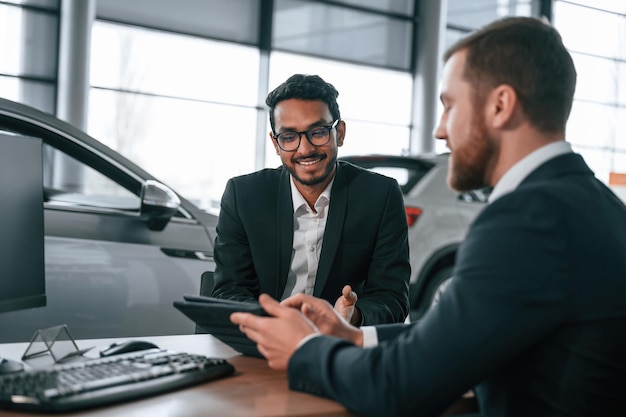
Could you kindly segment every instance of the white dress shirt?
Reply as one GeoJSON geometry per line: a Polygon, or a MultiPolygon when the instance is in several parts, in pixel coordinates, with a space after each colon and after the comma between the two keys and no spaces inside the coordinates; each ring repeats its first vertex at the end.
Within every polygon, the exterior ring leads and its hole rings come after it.
{"type": "Polygon", "coordinates": [[[334,181],[334,177],[315,202],[313,211],[296,187],[292,177],[290,181],[294,213],[294,230],[292,258],[286,286],[283,294],[282,299],[298,293],[313,294],[314,287],[327,219],[332,185],[334,181]]]}
{"type": "Polygon", "coordinates": [[[503,195],[512,191],[533,171],[543,163],[557,156],[573,152],[570,143],[563,141],[557,141],[546,145],[534,151],[519,161],[502,176],[492,191],[488,199],[489,203],[494,201],[503,195]]]}

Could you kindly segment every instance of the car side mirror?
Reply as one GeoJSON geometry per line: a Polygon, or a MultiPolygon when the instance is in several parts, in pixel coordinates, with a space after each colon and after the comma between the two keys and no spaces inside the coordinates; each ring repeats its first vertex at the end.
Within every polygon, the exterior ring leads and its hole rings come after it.
{"type": "Polygon", "coordinates": [[[148,226],[150,230],[159,231],[163,230],[170,220],[178,211],[181,203],[179,198],[175,192],[166,186],[154,180],[147,180],[142,184],[141,195],[141,204],[140,213],[142,217],[147,217],[148,226]]]}

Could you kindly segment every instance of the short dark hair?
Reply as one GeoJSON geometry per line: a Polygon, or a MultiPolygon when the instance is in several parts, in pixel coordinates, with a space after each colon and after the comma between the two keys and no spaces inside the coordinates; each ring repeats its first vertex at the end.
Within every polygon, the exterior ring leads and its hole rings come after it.
{"type": "Polygon", "coordinates": [[[325,81],[317,75],[294,74],[266,96],[266,103],[269,107],[269,116],[271,128],[273,132],[275,127],[274,122],[274,108],[278,102],[289,99],[316,100],[321,100],[327,104],[333,118],[333,120],[340,119],[340,114],[339,107],[336,100],[339,94],[333,85],[325,81]]]}
{"type": "Polygon", "coordinates": [[[444,55],[444,61],[448,60],[453,54],[462,50],[467,50],[466,62],[463,72],[465,79],[471,83],[475,92],[477,101],[481,103],[489,89],[504,84],[511,86],[516,92],[524,112],[532,124],[541,131],[552,133],[564,131],[571,110],[576,82],[576,71],[571,57],[562,42],[560,34],[548,23],[534,17],[508,17],[493,22],[460,40],[449,48],[444,55]]]}

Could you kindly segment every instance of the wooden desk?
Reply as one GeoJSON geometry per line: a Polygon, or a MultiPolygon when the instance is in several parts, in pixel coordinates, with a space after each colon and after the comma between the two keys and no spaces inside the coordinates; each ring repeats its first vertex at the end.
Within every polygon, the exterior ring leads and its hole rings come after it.
{"type": "MultiPolygon", "coordinates": [[[[143,337],[142,340],[148,340],[165,349],[225,358],[235,366],[237,372],[232,376],[193,387],[134,401],[68,414],[73,417],[109,417],[113,416],[136,417],[183,417],[208,416],[215,417],[308,416],[326,416],[330,417],[355,416],[338,403],[322,398],[289,390],[286,372],[271,370],[264,359],[242,356],[209,334],[143,337]]],[[[100,349],[114,342],[129,339],[94,339],[77,341],[79,349],[94,347],[85,356],[96,357],[100,349]]],[[[28,346],[26,342],[15,344],[0,344],[0,356],[18,360],[28,346]]],[[[473,399],[461,398],[446,411],[445,415],[462,414],[476,411],[473,399]]],[[[0,417],[40,417],[43,415],[0,410],[0,417]]],[[[37,367],[51,363],[52,359],[48,356],[28,363],[27,366],[37,367]]]]}
{"type": "MultiPolygon", "coordinates": [[[[192,335],[145,337],[140,339],[152,341],[160,347],[172,350],[227,358],[236,368],[236,375],[193,387],[156,396],[110,406],[69,414],[73,417],[87,416],[92,417],[114,416],[135,417],[177,417],[212,416],[218,417],[304,416],[354,416],[336,402],[306,394],[289,390],[285,372],[271,370],[263,359],[242,356],[212,336],[205,334],[192,335]]],[[[27,347],[27,342],[17,344],[0,344],[0,356],[15,359],[19,359],[27,347]]],[[[77,340],[78,348],[95,347],[86,355],[95,357],[101,347],[122,339],[77,340]]],[[[0,417],[29,417],[42,415],[0,410],[0,417]]]]}

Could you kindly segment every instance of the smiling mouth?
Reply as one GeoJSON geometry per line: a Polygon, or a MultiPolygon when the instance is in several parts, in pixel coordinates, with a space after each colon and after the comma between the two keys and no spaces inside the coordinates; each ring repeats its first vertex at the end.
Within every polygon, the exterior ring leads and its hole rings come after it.
{"type": "Polygon", "coordinates": [[[314,156],[316,157],[311,157],[304,159],[302,159],[295,161],[295,163],[305,167],[310,167],[321,162],[324,158],[321,156],[314,156]]]}
{"type": "Polygon", "coordinates": [[[310,166],[315,164],[321,161],[321,159],[317,159],[315,160],[299,161],[298,164],[306,166],[310,166]]]}

